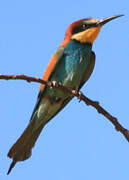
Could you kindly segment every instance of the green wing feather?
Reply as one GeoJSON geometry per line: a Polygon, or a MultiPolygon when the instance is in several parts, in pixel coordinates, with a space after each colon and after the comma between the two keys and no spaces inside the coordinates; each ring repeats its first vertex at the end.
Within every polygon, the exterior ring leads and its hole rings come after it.
{"type": "MultiPolygon", "coordinates": [[[[92,50],[91,60],[90,63],[87,68],[85,72],[84,77],[82,79],[81,83],[79,87],[79,91],[82,87],[90,77],[93,71],[95,64],[95,54],[92,50]]],[[[73,97],[68,96],[64,101],[61,107],[56,113],[56,114],[53,115],[49,121],[55,116],[57,115],[59,111],[65,107],[73,97]]]]}
{"type": "MultiPolygon", "coordinates": [[[[57,50],[56,53],[57,57],[56,62],[52,71],[48,79],[48,81],[49,81],[53,74],[56,70],[61,62],[62,62],[62,57],[63,59],[65,55],[64,54],[64,47],[60,46],[57,50]]],[[[41,100],[47,87],[45,86],[43,90],[40,90],[38,95],[37,102],[34,108],[33,112],[31,116],[30,121],[32,121],[33,117],[33,116],[35,112],[38,108],[41,100]]]]}

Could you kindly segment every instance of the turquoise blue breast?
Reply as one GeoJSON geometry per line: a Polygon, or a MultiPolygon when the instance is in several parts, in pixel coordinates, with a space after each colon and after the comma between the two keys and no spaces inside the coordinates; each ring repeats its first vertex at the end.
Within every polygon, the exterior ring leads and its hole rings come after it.
{"type": "Polygon", "coordinates": [[[65,85],[72,88],[76,88],[75,85],[79,86],[81,80],[90,62],[91,57],[91,53],[92,45],[88,43],[80,43],[74,40],[71,41],[71,42],[67,44],[67,48],[64,49],[64,53],[62,57],[61,58],[60,63],[59,63],[57,68],[52,77],[51,80],[54,80],[60,82],[65,85]]]}

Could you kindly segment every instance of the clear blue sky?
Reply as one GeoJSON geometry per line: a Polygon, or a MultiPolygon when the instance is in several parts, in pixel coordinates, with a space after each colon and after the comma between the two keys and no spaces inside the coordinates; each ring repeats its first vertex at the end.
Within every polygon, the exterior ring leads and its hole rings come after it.
{"type": "MultiPolygon", "coordinates": [[[[99,36],[95,42],[93,48],[96,54],[96,65],[91,78],[82,90],[91,99],[96,100],[113,115],[116,116],[123,126],[129,129],[129,36],[129,1],[114,1],[110,0],[106,1],[101,0],[95,1],[86,0],[72,1],[68,0],[64,1],[54,0],[55,1],[29,0],[6,0],[0,2],[0,74],[19,74],[23,73],[27,75],[42,77],[44,71],[51,57],[63,39],[66,28],[72,22],[79,19],[89,17],[93,17],[97,19],[113,15],[121,14],[125,14],[125,16],[115,20],[106,25],[103,28],[99,36]]],[[[39,138],[33,151],[32,157],[28,160],[17,164],[9,176],[6,175],[8,169],[11,161],[7,156],[8,150],[21,134],[27,125],[35,104],[39,88],[39,84],[33,83],[30,84],[22,81],[6,81],[0,80],[0,120],[1,124],[0,133],[0,180],[36,179],[40,180],[103,180],[114,180],[129,179],[129,144],[119,132],[116,132],[112,124],[104,117],[98,114],[94,108],[85,106],[83,102],[79,103],[76,98],[45,127],[39,138]]]]}

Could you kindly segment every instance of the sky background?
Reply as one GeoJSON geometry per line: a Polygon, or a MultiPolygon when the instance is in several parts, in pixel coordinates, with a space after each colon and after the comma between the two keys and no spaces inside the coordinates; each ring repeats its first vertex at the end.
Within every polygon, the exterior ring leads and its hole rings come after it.
{"type": "MultiPolygon", "coordinates": [[[[96,54],[96,63],[94,71],[90,79],[82,89],[85,95],[93,100],[99,101],[101,105],[113,115],[117,117],[120,123],[125,127],[129,129],[129,40],[129,0],[123,0],[115,1],[110,0],[106,1],[101,0],[93,1],[87,0],[72,1],[68,0],[64,1],[54,0],[55,1],[29,0],[5,0],[0,2],[0,74],[23,74],[32,76],[41,77],[51,57],[60,44],[64,37],[65,31],[70,23],[82,18],[92,17],[99,19],[112,15],[125,14],[125,16],[115,20],[104,26],[93,46],[93,49],[96,54]]],[[[114,180],[129,179],[129,144],[121,134],[115,130],[113,125],[104,117],[98,113],[94,108],[86,106],[83,102],[79,103],[75,97],[64,110],[57,115],[44,129],[39,138],[32,153],[32,157],[28,160],[18,163],[9,176],[6,175],[11,162],[7,155],[10,148],[21,134],[27,125],[35,104],[39,88],[39,84],[33,83],[28,83],[24,81],[8,81],[0,80],[0,137],[0,180],[16,180],[21,179],[25,180],[29,179],[34,180],[90,180],[114,180]]]]}

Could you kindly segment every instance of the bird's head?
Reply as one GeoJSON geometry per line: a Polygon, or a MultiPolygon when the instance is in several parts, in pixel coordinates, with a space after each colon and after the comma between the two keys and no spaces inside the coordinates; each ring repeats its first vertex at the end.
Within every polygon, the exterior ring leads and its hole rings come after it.
{"type": "Polygon", "coordinates": [[[68,28],[66,31],[66,33],[65,38],[61,45],[66,46],[67,46],[67,43],[71,41],[73,39],[78,41],[82,43],[90,43],[92,44],[98,35],[102,26],[108,22],[116,18],[123,16],[124,15],[118,15],[109,17],[99,20],[97,20],[92,18],[82,19],[72,23],[68,28]]]}

